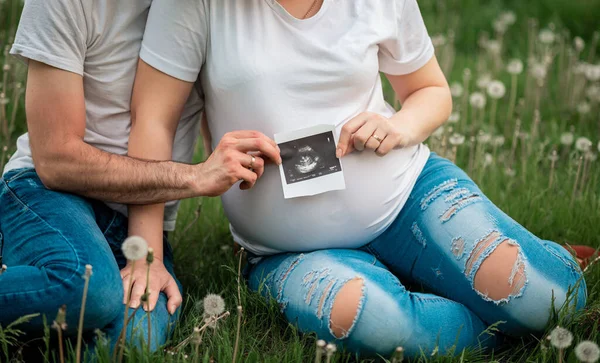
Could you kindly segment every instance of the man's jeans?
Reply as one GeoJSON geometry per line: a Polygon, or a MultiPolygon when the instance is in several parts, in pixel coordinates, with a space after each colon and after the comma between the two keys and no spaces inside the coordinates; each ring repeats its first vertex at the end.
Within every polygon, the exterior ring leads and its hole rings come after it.
{"type": "MultiPolygon", "coordinates": [[[[66,193],[56,192],[46,189],[34,169],[20,169],[8,172],[0,182],[0,254],[7,269],[0,277],[0,325],[5,326],[23,315],[38,313],[46,316],[49,323],[53,321],[61,304],[67,305],[67,335],[76,335],[84,285],[83,277],[87,263],[93,266],[85,310],[84,331],[90,333],[97,329],[103,330],[114,347],[124,322],[123,287],[120,271],[127,263],[120,246],[128,234],[128,222],[125,216],[112,210],[101,202],[66,193]]],[[[156,349],[167,340],[176,320],[176,316],[169,316],[166,305],[166,296],[161,293],[157,306],[151,315],[152,333],[151,349],[156,349]]],[[[147,337],[147,316],[143,309],[139,309],[128,327],[128,339],[138,343],[141,337],[147,337]]],[[[20,329],[34,336],[43,334],[43,320],[40,316],[20,329]]],[[[164,238],[164,262],[167,269],[173,276],[173,257],[169,242],[164,238]]],[[[138,263],[136,268],[145,268],[145,264],[138,263]]]]}
{"type": "Polygon", "coordinates": [[[453,350],[458,355],[464,347],[493,346],[498,342],[484,331],[492,324],[500,322],[497,327],[504,335],[523,336],[542,332],[552,314],[552,304],[556,310],[567,304],[573,310],[582,308],[586,301],[586,286],[577,262],[562,246],[536,237],[496,207],[462,170],[447,160],[432,154],[418,179],[409,199],[394,223],[380,236],[360,250],[325,250],[302,254],[294,253],[266,257],[253,264],[249,271],[249,284],[251,288],[277,300],[286,318],[304,332],[314,332],[322,339],[333,341],[355,352],[389,356],[397,346],[403,346],[407,355],[413,357],[432,353],[436,346],[442,354],[453,350]],[[484,260],[501,244],[505,242],[519,247],[519,254],[509,275],[498,276],[495,283],[513,287],[512,291],[503,298],[491,299],[487,291],[477,291],[474,283],[475,277],[484,260]],[[330,325],[332,307],[337,294],[346,283],[355,279],[362,279],[363,287],[358,310],[352,326],[340,339],[335,337],[330,325]],[[407,289],[405,283],[423,287],[432,293],[413,292],[407,289]]]}

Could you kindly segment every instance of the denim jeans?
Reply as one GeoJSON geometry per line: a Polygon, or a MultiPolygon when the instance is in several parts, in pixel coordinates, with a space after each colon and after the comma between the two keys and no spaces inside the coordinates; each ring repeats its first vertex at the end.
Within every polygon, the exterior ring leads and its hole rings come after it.
{"type": "Polygon", "coordinates": [[[249,284],[252,289],[277,300],[286,318],[304,332],[314,332],[322,339],[335,342],[351,351],[367,355],[380,354],[388,357],[398,345],[403,347],[407,356],[414,357],[424,352],[431,353],[436,347],[443,353],[453,349],[458,353],[465,347],[493,347],[503,338],[490,336],[488,327],[494,323],[503,335],[518,336],[539,333],[544,330],[554,309],[566,306],[572,311],[584,307],[587,297],[586,286],[577,262],[563,247],[536,237],[496,207],[462,170],[449,161],[432,153],[417,181],[406,204],[393,224],[380,236],[359,250],[324,250],[307,253],[289,253],[257,259],[249,268],[249,284]],[[510,276],[499,278],[498,284],[507,284],[514,288],[504,297],[492,299],[486,291],[477,291],[474,280],[481,265],[503,242],[519,248],[510,276]],[[355,279],[362,280],[362,296],[352,325],[339,339],[331,329],[331,310],[337,294],[346,283],[355,279]],[[428,293],[409,291],[405,284],[423,287],[428,293]]]}
{"type": "MultiPolygon", "coordinates": [[[[120,272],[127,262],[121,251],[121,245],[128,233],[128,222],[125,216],[112,210],[103,203],[71,194],[52,191],[45,188],[34,169],[21,169],[8,172],[0,182],[0,255],[7,269],[0,277],[0,325],[5,326],[23,315],[35,313],[42,314],[30,323],[20,327],[29,337],[43,335],[43,314],[51,325],[60,306],[67,304],[67,336],[76,335],[81,305],[86,263],[93,266],[85,308],[84,331],[89,334],[98,328],[104,331],[113,348],[124,325],[123,285],[120,272]]],[[[152,334],[151,348],[156,349],[166,342],[177,318],[167,313],[166,296],[161,293],[156,308],[151,314],[152,334]]],[[[147,337],[148,324],[146,313],[139,308],[128,327],[127,338],[138,344],[141,337],[147,337]]],[[[174,277],[172,249],[164,236],[164,262],[167,269],[174,277]]],[[[139,264],[137,268],[146,268],[139,264]]],[[[134,310],[130,308],[130,317],[134,310]]]]}

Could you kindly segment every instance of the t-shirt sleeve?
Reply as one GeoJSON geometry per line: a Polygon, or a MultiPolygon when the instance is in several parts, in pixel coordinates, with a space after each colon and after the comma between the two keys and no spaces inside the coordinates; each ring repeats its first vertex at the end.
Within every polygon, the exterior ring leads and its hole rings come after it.
{"type": "Polygon", "coordinates": [[[378,54],[380,71],[392,75],[402,75],[411,73],[423,67],[434,55],[434,48],[428,33],[422,16],[416,0],[393,0],[394,11],[392,15],[394,18],[392,24],[394,28],[390,33],[392,35],[379,44],[379,52],[378,54]]]}
{"type": "Polygon", "coordinates": [[[10,53],[26,62],[33,60],[67,71],[83,75],[86,50],[87,31],[84,11],[80,0],[26,0],[15,39],[11,49],[10,53]]]}
{"type": "Polygon", "coordinates": [[[204,61],[209,33],[207,4],[202,0],[154,0],[151,7],[140,54],[141,59],[151,66],[168,75],[187,82],[195,82],[199,74],[204,61]]]}

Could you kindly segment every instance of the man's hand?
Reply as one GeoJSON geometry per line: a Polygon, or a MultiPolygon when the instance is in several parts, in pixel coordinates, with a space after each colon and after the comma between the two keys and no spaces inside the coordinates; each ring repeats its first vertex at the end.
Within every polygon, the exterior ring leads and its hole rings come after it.
{"type": "Polygon", "coordinates": [[[252,188],[256,182],[264,173],[265,162],[270,160],[278,165],[282,163],[279,148],[275,142],[260,132],[254,131],[235,131],[225,135],[209,158],[201,166],[200,170],[202,195],[211,196],[220,196],[241,180],[240,189],[245,190],[252,188]]]}
{"type": "Polygon", "coordinates": [[[386,155],[393,149],[405,146],[411,143],[411,137],[406,129],[404,132],[392,120],[378,114],[368,112],[364,112],[355,117],[344,125],[341,132],[336,152],[336,156],[340,158],[350,153],[355,150],[362,151],[366,149],[373,150],[377,155],[382,156],[386,155]]]}
{"type": "MultiPolygon", "coordinates": [[[[141,307],[146,311],[151,311],[155,308],[160,292],[164,292],[167,297],[167,310],[172,316],[182,303],[182,297],[175,279],[171,275],[166,269],[162,261],[155,258],[153,263],[150,265],[149,292],[148,302],[141,307]]],[[[127,304],[127,299],[130,295],[128,290],[131,276],[132,288],[130,302],[130,307],[133,308],[140,306],[142,297],[146,290],[147,274],[147,265],[136,262],[136,267],[132,274],[131,265],[129,264],[120,271],[123,282],[124,294],[124,304],[127,304]]]]}

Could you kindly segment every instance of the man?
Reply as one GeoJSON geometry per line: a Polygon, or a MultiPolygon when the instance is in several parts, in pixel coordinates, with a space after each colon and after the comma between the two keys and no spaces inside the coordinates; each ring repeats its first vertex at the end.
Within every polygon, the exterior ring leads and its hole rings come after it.
{"type": "MultiPolygon", "coordinates": [[[[17,141],[17,151],[6,166],[0,184],[0,253],[7,270],[0,275],[0,325],[5,326],[25,314],[40,313],[52,321],[60,305],[67,304],[67,335],[76,331],[84,283],[83,276],[87,263],[93,266],[85,313],[84,330],[104,329],[114,345],[123,325],[123,304],[129,292],[126,287],[130,270],[120,248],[130,229],[141,230],[157,226],[129,225],[125,204],[144,204],[161,203],[192,197],[220,195],[240,180],[242,188],[251,188],[262,173],[264,160],[247,152],[261,153],[278,161],[279,156],[273,141],[255,131],[231,133],[204,164],[190,165],[199,127],[199,117],[203,104],[199,94],[195,91],[178,111],[182,114],[174,140],[161,140],[173,144],[172,153],[162,161],[148,161],[127,157],[129,132],[131,126],[130,101],[140,46],[151,0],[98,0],[93,2],[80,0],[27,0],[11,52],[29,64],[26,97],[28,132],[17,141]]],[[[182,301],[180,288],[174,276],[172,254],[165,237],[159,241],[147,241],[154,250],[149,301],[143,308],[152,310],[152,349],[156,348],[168,339],[172,318],[182,301]]],[[[170,202],[164,208],[164,226],[158,226],[162,231],[172,231],[176,225],[177,203],[170,202]]],[[[141,318],[145,313],[141,308],[136,315],[136,330],[145,337],[146,320],[141,318]]],[[[43,334],[42,318],[38,317],[24,329],[29,332],[43,334]]],[[[146,290],[145,281],[137,280],[133,292],[146,290]]],[[[138,293],[132,308],[141,304],[138,293]]]]}

